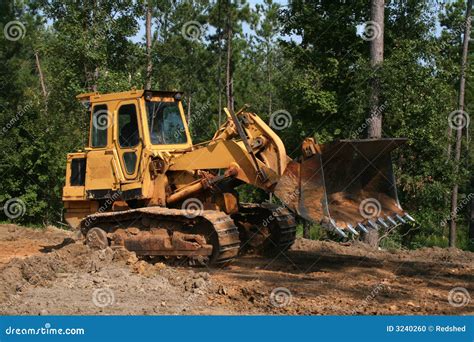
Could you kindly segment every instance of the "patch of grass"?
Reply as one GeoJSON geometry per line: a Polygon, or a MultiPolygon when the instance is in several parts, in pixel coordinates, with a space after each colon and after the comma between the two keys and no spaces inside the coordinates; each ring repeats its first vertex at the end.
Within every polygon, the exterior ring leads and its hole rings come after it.
{"type": "MultiPolygon", "coordinates": [[[[324,237],[325,237],[325,232],[323,228],[319,225],[315,224],[311,224],[309,229],[310,233],[310,239],[314,240],[318,240],[324,237]]],[[[297,225],[296,229],[297,233],[296,232],[297,237],[303,237],[303,222],[298,222],[297,225]]]]}

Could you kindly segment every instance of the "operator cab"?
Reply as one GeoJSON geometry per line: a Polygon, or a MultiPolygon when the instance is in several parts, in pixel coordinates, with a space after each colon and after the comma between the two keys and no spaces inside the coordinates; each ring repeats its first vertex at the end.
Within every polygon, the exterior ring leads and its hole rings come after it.
{"type": "Polygon", "coordinates": [[[90,114],[89,140],[83,151],[68,154],[68,160],[63,200],[68,201],[100,200],[112,197],[117,191],[121,191],[121,198],[143,198],[142,185],[148,167],[149,157],[164,152],[172,153],[191,149],[192,143],[185,117],[181,99],[183,93],[172,91],[132,90],[131,91],[105,94],[93,93],[82,94],[76,97],[86,106],[90,114]]]}

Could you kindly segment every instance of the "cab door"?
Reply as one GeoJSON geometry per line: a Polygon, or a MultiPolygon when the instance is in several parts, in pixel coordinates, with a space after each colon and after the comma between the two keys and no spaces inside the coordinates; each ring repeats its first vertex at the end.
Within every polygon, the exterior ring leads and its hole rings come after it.
{"type": "Polygon", "coordinates": [[[118,185],[116,176],[113,169],[113,164],[112,125],[112,116],[110,111],[110,107],[108,103],[95,103],[92,108],[91,113],[90,130],[89,145],[86,149],[85,156],[85,167],[86,171],[85,176],[85,183],[86,197],[92,199],[106,198],[110,193],[110,191],[117,189],[118,185]]]}
{"type": "Polygon", "coordinates": [[[120,163],[126,183],[136,180],[140,177],[140,162],[143,146],[143,130],[142,130],[138,103],[135,99],[130,101],[121,101],[117,106],[116,112],[115,137],[114,142],[120,163]]]}

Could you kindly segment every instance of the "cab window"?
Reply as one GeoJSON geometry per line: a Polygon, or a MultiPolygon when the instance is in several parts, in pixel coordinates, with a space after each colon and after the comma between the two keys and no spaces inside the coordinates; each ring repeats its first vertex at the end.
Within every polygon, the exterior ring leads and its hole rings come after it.
{"type": "Polygon", "coordinates": [[[107,133],[109,125],[109,121],[111,118],[109,117],[107,105],[103,104],[101,105],[97,105],[93,107],[91,125],[91,135],[90,146],[96,148],[101,147],[105,147],[107,144],[107,133]]]}
{"type": "Polygon", "coordinates": [[[185,128],[177,102],[148,101],[146,104],[148,124],[150,131],[151,143],[156,145],[173,144],[183,144],[187,143],[187,138],[185,128]]]}
{"type": "Polygon", "coordinates": [[[133,104],[128,104],[120,107],[118,114],[119,136],[119,143],[121,148],[132,147],[138,145],[139,141],[139,131],[138,126],[136,106],[133,104]]]}

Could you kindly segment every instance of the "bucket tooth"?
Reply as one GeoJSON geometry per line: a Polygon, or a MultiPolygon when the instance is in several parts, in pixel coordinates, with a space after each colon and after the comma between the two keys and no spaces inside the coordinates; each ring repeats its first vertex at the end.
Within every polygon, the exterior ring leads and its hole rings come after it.
{"type": "Polygon", "coordinates": [[[337,232],[336,233],[340,235],[341,237],[346,238],[348,237],[343,231],[342,229],[336,226],[332,227],[335,229],[333,230],[337,232]]]}
{"type": "Polygon", "coordinates": [[[378,218],[377,221],[378,222],[386,228],[389,228],[389,226],[382,218],[378,218]]]}
{"type": "Polygon", "coordinates": [[[408,219],[413,222],[415,222],[415,220],[412,216],[407,213],[405,213],[404,217],[408,219]]]}
{"type": "Polygon", "coordinates": [[[402,223],[405,224],[407,223],[405,219],[403,219],[400,215],[396,214],[396,218],[402,223]]]}
{"type": "Polygon", "coordinates": [[[349,224],[348,223],[347,228],[351,233],[355,235],[359,235],[359,233],[352,227],[353,226],[349,224]]]}
{"type": "Polygon", "coordinates": [[[358,223],[357,226],[359,229],[365,233],[368,233],[368,231],[366,227],[361,223],[358,223]]]}
{"type": "Polygon", "coordinates": [[[372,221],[373,220],[368,220],[369,225],[373,228],[373,229],[378,230],[378,228],[377,224],[372,221]]]}
{"type": "Polygon", "coordinates": [[[345,238],[347,238],[348,237],[346,233],[339,227],[337,225],[334,219],[331,218],[330,221],[329,229],[332,230],[342,237],[345,238]]]}
{"type": "Polygon", "coordinates": [[[343,238],[347,238],[348,237],[346,233],[341,228],[337,226],[336,222],[332,219],[330,219],[329,222],[323,224],[322,226],[326,229],[334,232],[343,238]]]}
{"type": "Polygon", "coordinates": [[[399,225],[398,224],[392,217],[388,216],[387,215],[387,220],[395,226],[399,225]]]}

